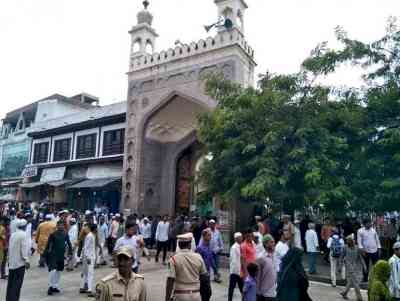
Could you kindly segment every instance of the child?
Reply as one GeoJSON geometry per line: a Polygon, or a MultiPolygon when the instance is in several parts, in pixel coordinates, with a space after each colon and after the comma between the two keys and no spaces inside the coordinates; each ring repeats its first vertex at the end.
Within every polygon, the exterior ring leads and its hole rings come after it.
{"type": "Polygon", "coordinates": [[[257,264],[253,263],[249,263],[247,267],[248,276],[246,278],[244,283],[243,294],[243,301],[256,301],[256,278],[255,280],[258,270],[258,268],[257,264]]]}

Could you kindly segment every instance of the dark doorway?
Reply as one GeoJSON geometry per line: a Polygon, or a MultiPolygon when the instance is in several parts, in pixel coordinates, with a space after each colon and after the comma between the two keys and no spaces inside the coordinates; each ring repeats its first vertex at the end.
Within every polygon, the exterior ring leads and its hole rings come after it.
{"type": "Polygon", "coordinates": [[[194,190],[195,168],[196,163],[200,155],[200,148],[198,143],[194,143],[191,147],[187,148],[184,152],[182,152],[177,161],[176,181],[175,198],[175,210],[176,214],[189,214],[191,205],[194,204],[194,190]]]}

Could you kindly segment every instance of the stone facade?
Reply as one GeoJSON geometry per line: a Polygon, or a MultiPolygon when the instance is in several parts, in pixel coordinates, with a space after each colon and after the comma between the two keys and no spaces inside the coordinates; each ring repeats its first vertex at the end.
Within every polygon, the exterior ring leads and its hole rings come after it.
{"type": "MultiPolygon", "coordinates": [[[[148,48],[142,47],[131,52],[128,80],[127,122],[124,173],[122,208],[127,208],[143,214],[175,214],[177,161],[182,153],[196,142],[197,115],[214,109],[217,103],[204,93],[204,75],[213,72],[223,73],[226,78],[246,86],[252,85],[254,78],[254,53],[245,40],[243,29],[243,18],[246,5],[243,0],[215,0],[218,14],[223,18],[231,16],[234,9],[240,7],[241,23],[233,22],[234,26],[230,29],[220,28],[216,36],[188,44],[184,44],[158,53],[148,53],[148,48]]],[[[151,42],[153,46],[156,34],[150,23],[143,25],[142,23],[153,19],[146,7],[138,16],[138,23],[130,32],[132,39],[132,44],[152,36],[151,42]]]]}

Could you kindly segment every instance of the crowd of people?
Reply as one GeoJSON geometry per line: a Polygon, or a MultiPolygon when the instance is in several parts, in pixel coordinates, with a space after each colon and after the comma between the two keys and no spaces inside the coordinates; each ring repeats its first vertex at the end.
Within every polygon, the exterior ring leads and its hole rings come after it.
{"type": "Polygon", "coordinates": [[[237,284],[242,293],[246,294],[246,281],[255,282],[257,300],[300,300],[307,300],[309,296],[298,297],[300,292],[307,292],[307,278],[300,258],[303,251],[307,255],[308,275],[317,274],[317,258],[322,258],[330,267],[331,286],[336,287],[337,281],[337,275],[340,271],[342,279],[347,281],[345,288],[340,294],[344,299],[348,299],[348,293],[352,287],[355,291],[357,300],[363,300],[360,287],[363,282],[368,286],[368,300],[400,300],[400,233],[398,217],[379,215],[373,221],[369,218],[359,219],[351,219],[347,218],[343,221],[339,220],[326,219],[324,223],[316,223],[306,216],[302,219],[297,217],[293,222],[290,215],[283,215],[281,221],[272,216],[262,218],[258,216],[255,220],[255,233],[250,230],[244,235],[244,243],[240,233],[235,234],[235,243],[232,247],[230,256],[231,264],[231,270],[229,290],[229,300],[232,300],[233,292],[237,284]],[[296,264],[296,273],[288,277],[288,263],[296,264]],[[244,270],[246,266],[251,268],[256,278],[251,281],[251,273],[244,270]],[[265,252],[261,247],[261,240],[264,244],[265,252]],[[266,272],[269,277],[262,277],[266,272]],[[251,265],[256,262],[255,268],[251,265]],[[253,271],[258,267],[258,272],[253,271]]]}
{"type": "MultiPolygon", "coordinates": [[[[157,264],[161,258],[162,265],[168,265],[170,269],[174,264],[168,256],[172,252],[185,253],[188,236],[182,235],[189,233],[190,243],[188,250],[199,257],[206,276],[212,271],[215,282],[220,282],[219,263],[219,257],[223,249],[222,235],[217,228],[215,220],[196,217],[179,216],[174,218],[166,216],[147,217],[134,214],[126,216],[122,214],[106,214],[101,210],[87,211],[83,213],[72,210],[63,210],[55,212],[49,208],[24,208],[18,211],[11,207],[0,215],[0,247],[1,279],[8,280],[6,300],[11,301],[18,300],[23,282],[25,272],[33,262],[33,255],[37,252],[38,267],[47,268],[49,273],[47,295],[61,294],[61,278],[64,270],[69,271],[80,268],[82,272],[82,279],[79,293],[92,297],[96,297],[95,269],[109,264],[122,270],[126,263],[131,261],[131,273],[129,277],[140,279],[139,271],[142,257],[151,260],[154,256],[154,260],[157,264]]],[[[99,290],[107,288],[106,282],[98,284],[99,290]]],[[[199,270],[197,280],[200,285],[200,275],[203,270],[199,270]]],[[[173,294],[179,294],[179,290],[175,288],[173,294]]],[[[206,284],[210,277],[203,277],[206,284]]],[[[186,279],[175,283],[186,283],[186,279]]],[[[137,284],[131,289],[138,290],[137,284]]],[[[145,299],[145,292],[141,293],[145,299]]],[[[123,274],[117,274],[118,278],[123,274]]]]}
{"type": "Polygon", "coordinates": [[[354,288],[358,300],[362,300],[360,286],[362,282],[368,282],[368,300],[400,300],[400,249],[398,221],[392,218],[385,221],[364,219],[359,225],[356,220],[315,223],[308,217],[292,219],[290,215],[283,215],[280,220],[271,215],[263,218],[257,215],[247,231],[235,233],[232,238],[233,244],[228,251],[216,218],[152,216],[109,214],[103,210],[87,211],[83,213],[72,210],[53,211],[48,208],[28,208],[18,211],[11,208],[0,215],[0,277],[8,281],[7,286],[6,301],[18,301],[26,270],[33,264],[33,255],[37,252],[38,266],[48,270],[48,296],[61,294],[61,278],[64,271],[80,270],[82,277],[79,293],[103,301],[113,300],[115,294],[122,296],[133,294],[138,301],[146,300],[146,282],[140,274],[142,260],[146,259],[168,266],[166,300],[210,300],[212,293],[210,281],[221,282],[221,256],[229,255],[229,274],[228,301],[232,300],[237,286],[244,301],[283,301],[312,300],[308,294],[308,275],[318,273],[317,262],[319,257],[330,264],[332,286],[336,286],[338,272],[346,281],[346,286],[340,294],[346,300],[350,289],[354,288]],[[107,265],[113,266],[119,270],[95,284],[95,269],[107,265]],[[303,266],[303,252],[307,257],[308,271],[303,266]]]}

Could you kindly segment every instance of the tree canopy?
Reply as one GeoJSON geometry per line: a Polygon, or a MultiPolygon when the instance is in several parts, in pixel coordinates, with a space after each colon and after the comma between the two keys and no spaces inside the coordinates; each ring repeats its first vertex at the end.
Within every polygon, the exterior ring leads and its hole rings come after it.
{"type": "Polygon", "coordinates": [[[385,36],[377,41],[366,43],[352,39],[340,28],[336,28],[336,36],[341,45],[340,49],[330,49],[325,41],[317,46],[303,63],[301,71],[296,74],[284,75],[273,74],[268,72],[260,77],[258,88],[244,88],[215,75],[207,80],[207,92],[218,101],[218,107],[213,112],[200,117],[199,138],[213,158],[205,163],[201,172],[201,178],[210,193],[217,194],[226,201],[236,199],[264,202],[268,199],[285,210],[299,209],[309,205],[323,204],[328,210],[342,210],[346,208],[376,210],[391,210],[396,208],[396,203],[400,198],[400,32],[395,20],[390,19],[385,36]],[[322,84],[321,79],[334,72],[343,64],[364,68],[362,87],[335,87],[322,84]]]}

